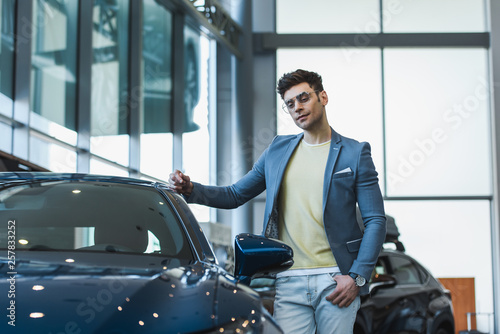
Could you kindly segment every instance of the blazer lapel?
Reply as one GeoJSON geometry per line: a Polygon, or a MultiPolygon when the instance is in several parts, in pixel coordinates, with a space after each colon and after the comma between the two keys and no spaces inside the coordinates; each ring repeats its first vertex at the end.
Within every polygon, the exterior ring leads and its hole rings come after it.
{"type": "Polygon", "coordinates": [[[275,184],[275,188],[273,189],[274,203],[276,203],[277,198],[280,187],[283,179],[286,167],[294,151],[300,142],[303,137],[303,133],[299,134],[289,142],[282,156],[276,173],[275,184]]]}
{"type": "Polygon", "coordinates": [[[272,196],[273,204],[271,209],[269,221],[268,220],[267,224],[264,229],[264,236],[271,238],[279,238],[278,225],[278,206],[277,202],[279,190],[281,186],[282,181],[286,167],[295,149],[299,143],[303,136],[303,134],[296,135],[296,137],[289,141],[282,155],[278,156],[279,161],[274,180],[274,189],[269,189],[272,196]]]}
{"type": "Polygon", "coordinates": [[[337,159],[342,147],[341,142],[341,136],[332,129],[332,135],[329,154],[326,165],[323,189],[323,211],[324,211],[327,203],[327,199],[329,195],[330,188],[333,172],[337,159]]]}

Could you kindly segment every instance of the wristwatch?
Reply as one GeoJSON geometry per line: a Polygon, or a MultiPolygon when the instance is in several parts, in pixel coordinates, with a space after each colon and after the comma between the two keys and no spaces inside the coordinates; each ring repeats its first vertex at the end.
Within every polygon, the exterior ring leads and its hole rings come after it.
{"type": "Polygon", "coordinates": [[[349,273],[349,275],[354,281],[356,286],[359,287],[363,287],[366,283],[366,279],[362,276],[358,275],[354,273],[349,273]]]}

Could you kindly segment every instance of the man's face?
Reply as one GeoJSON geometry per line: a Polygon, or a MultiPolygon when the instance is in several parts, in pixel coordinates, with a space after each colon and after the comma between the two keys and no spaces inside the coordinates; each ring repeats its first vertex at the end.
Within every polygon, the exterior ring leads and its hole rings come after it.
{"type": "MultiPolygon", "coordinates": [[[[315,90],[310,87],[308,83],[304,82],[294,86],[285,92],[283,99],[288,106],[295,106],[289,112],[296,125],[300,128],[306,131],[311,130],[322,122],[326,122],[325,111],[324,107],[328,101],[326,92],[313,91],[315,90]],[[300,103],[301,98],[296,97],[305,92],[309,94],[309,98],[306,102],[300,103]]],[[[303,101],[307,99],[307,94],[301,96],[306,97],[303,101]]]]}

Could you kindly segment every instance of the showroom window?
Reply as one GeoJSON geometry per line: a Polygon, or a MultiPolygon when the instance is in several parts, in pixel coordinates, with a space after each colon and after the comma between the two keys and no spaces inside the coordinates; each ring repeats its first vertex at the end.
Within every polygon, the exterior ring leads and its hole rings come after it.
{"type": "Polygon", "coordinates": [[[480,0],[463,0],[459,1],[445,0],[436,1],[432,0],[360,0],[347,2],[340,0],[309,0],[306,6],[302,0],[276,0],[276,32],[281,34],[328,33],[378,33],[382,31],[389,33],[436,32],[481,32],[486,31],[485,10],[485,2],[480,0]],[[379,25],[382,17],[383,26],[379,25]],[[380,8],[380,2],[382,6],[382,12],[380,8]]]}
{"type": "Polygon", "coordinates": [[[74,148],[54,142],[37,133],[32,133],[30,137],[30,160],[35,163],[53,172],[76,172],[76,167],[77,155],[74,148]]]}
{"type": "Polygon", "coordinates": [[[65,171],[72,172],[76,171],[76,153],[74,149],[64,147],[76,145],[77,138],[76,127],[76,89],[77,77],[76,73],[77,27],[77,3],[59,0],[53,1],[40,0],[33,2],[32,30],[31,41],[32,46],[31,63],[31,71],[30,126],[35,132],[29,139],[29,158],[31,162],[50,170],[61,172],[65,171]],[[48,137],[40,136],[35,133],[48,135],[48,137]],[[51,141],[49,137],[57,139],[51,141]]]}
{"type": "Polygon", "coordinates": [[[357,33],[362,27],[373,33],[380,32],[379,17],[379,0],[360,0],[354,1],[332,0],[327,1],[321,0],[311,0],[306,2],[299,0],[276,0],[276,31],[283,34],[288,33],[302,34],[307,33],[357,33]]]}
{"type": "Polygon", "coordinates": [[[489,124],[490,120],[487,51],[483,49],[462,48],[418,49],[389,48],[384,51],[385,69],[385,107],[387,190],[387,196],[469,196],[492,195],[491,153],[489,124]],[[442,174],[435,171],[447,171],[442,174]]]}
{"type": "MultiPolygon", "coordinates": [[[[129,9],[129,0],[108,1],[102,0],[95,0],[93,8],[93,30],[92,37],[93,57],[91,87],[91,153],[124,166],[129,165],[129,139],[128,130],[129,111],[127,103],[128,95],[128,77],[129,9]]],[[[99,169],[90,169],[94,173],[100,173],[99,169]]]]}
{"type": "Polygon", "coordinates": [[[31,103],[32,113],[30,122],[31,126],[36,127],[45,132],[50,132],[53,127],[59,128],[64,127],[71,130],[76,130],[75,116],[76,112],[75,104],[76,94],[76,71],[77,9],[75,4],[63,0],[51,1],[42,0],[33,2],[32,66],[31,83],[31,103]]]}
{"type": "Polygon", "coordinates": [[[141,148],[140,168],[142,173],[161,179],[166,180],[173,167],[173,159],[172,96],[173,77],[172,70],[172,41],[173,17],[171,12],[153,0],[144,0],[143,5],[143,23],[142,32],[143,36],[142,59],[142,108],[141,113],[142,125],[140,138],[141,148]]]}
{"type": "MultiPolygon", "coordinates": [[[[183,168],[193,180],[205,184],[209,184],[210,168],[210,138],[211,134],[209,130],[209,91],[208,82],[210,74],[209,69],[211,44],[208,38],[186,25],[184,32],[184,80],[185,84],[184,99],[184,126],[182,138],[182,164],[183,168]]],[[[191,207],[199,221],[209,221],[210,210],[207,206],[191,205],[191,207]]]]}
{"type": "Polygon", "coordinates": [[[2,151],[6,152],[10,154],[12,149],[12,126],[4,122],[3,122],[0,117],[0,132],[2,139],[0,142],[0,151],[2,151]]]}
{"type": "Polygon", "coordinates": [[[447,0],[443,1],[427,0],[421,0],[417,1],[409,0],[382,0],[382,5],[384,9],[382,13],[383,21],[383,31],[388,33],[437,32],[448,32],[452,33],[471,32],[482,32],[486,31],[485,12],[485,2],[481,0],[465,0],[457,1],[447,0]]]}
{"type": "Polygon", "coordinates": [[[14,10],[15,0],[0,0],[0,34],[1,38],[0,49],[0,56],[2,60],[0,63],[0,114],[4,115],[8,117],[12,117],[13,81],[12,82],[13,74],[14,46],[14,10]]]}
{"type": "Polygon", "coordinates": [[[1,136],[0,145],[0,150],[10,154],[12,150],[12,127],[7,118],[12,118],[13,112],[13,72],[14,50],[14,12],[15,0],[0,0],[0,56],[2,60],[0,63],[0,116],[5,115],[6,119],[0,118],[0,132],[1,136]]]}
{"type": "Polygon", "coordinates": [[[108,163],[110,162],[95,156],[90,158],[90,169],[91,173],[106,175],[120,176],[125,177],[129,176],[129,172],[127,168],[119,165],[108,163]]]}

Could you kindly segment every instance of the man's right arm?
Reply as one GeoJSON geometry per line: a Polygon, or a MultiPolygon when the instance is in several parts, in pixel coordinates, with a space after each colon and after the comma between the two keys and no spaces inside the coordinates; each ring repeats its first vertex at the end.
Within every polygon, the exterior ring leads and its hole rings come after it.
{"type": "Polygon", "coordinates": [[[191,181],[190,177],[178,170],[175,171],[169,175],[169,184],[170,188],[180,194],[182,194],[188,203],[195,203],[218,208],[228,209],[235,208],[240,206],[261,193],[266,189],[265,174],[265,158],[267,153],[267,149],[260,157],[248,173],[235,183],[229,186],[212,186],[204,185],[191,181]]]}

